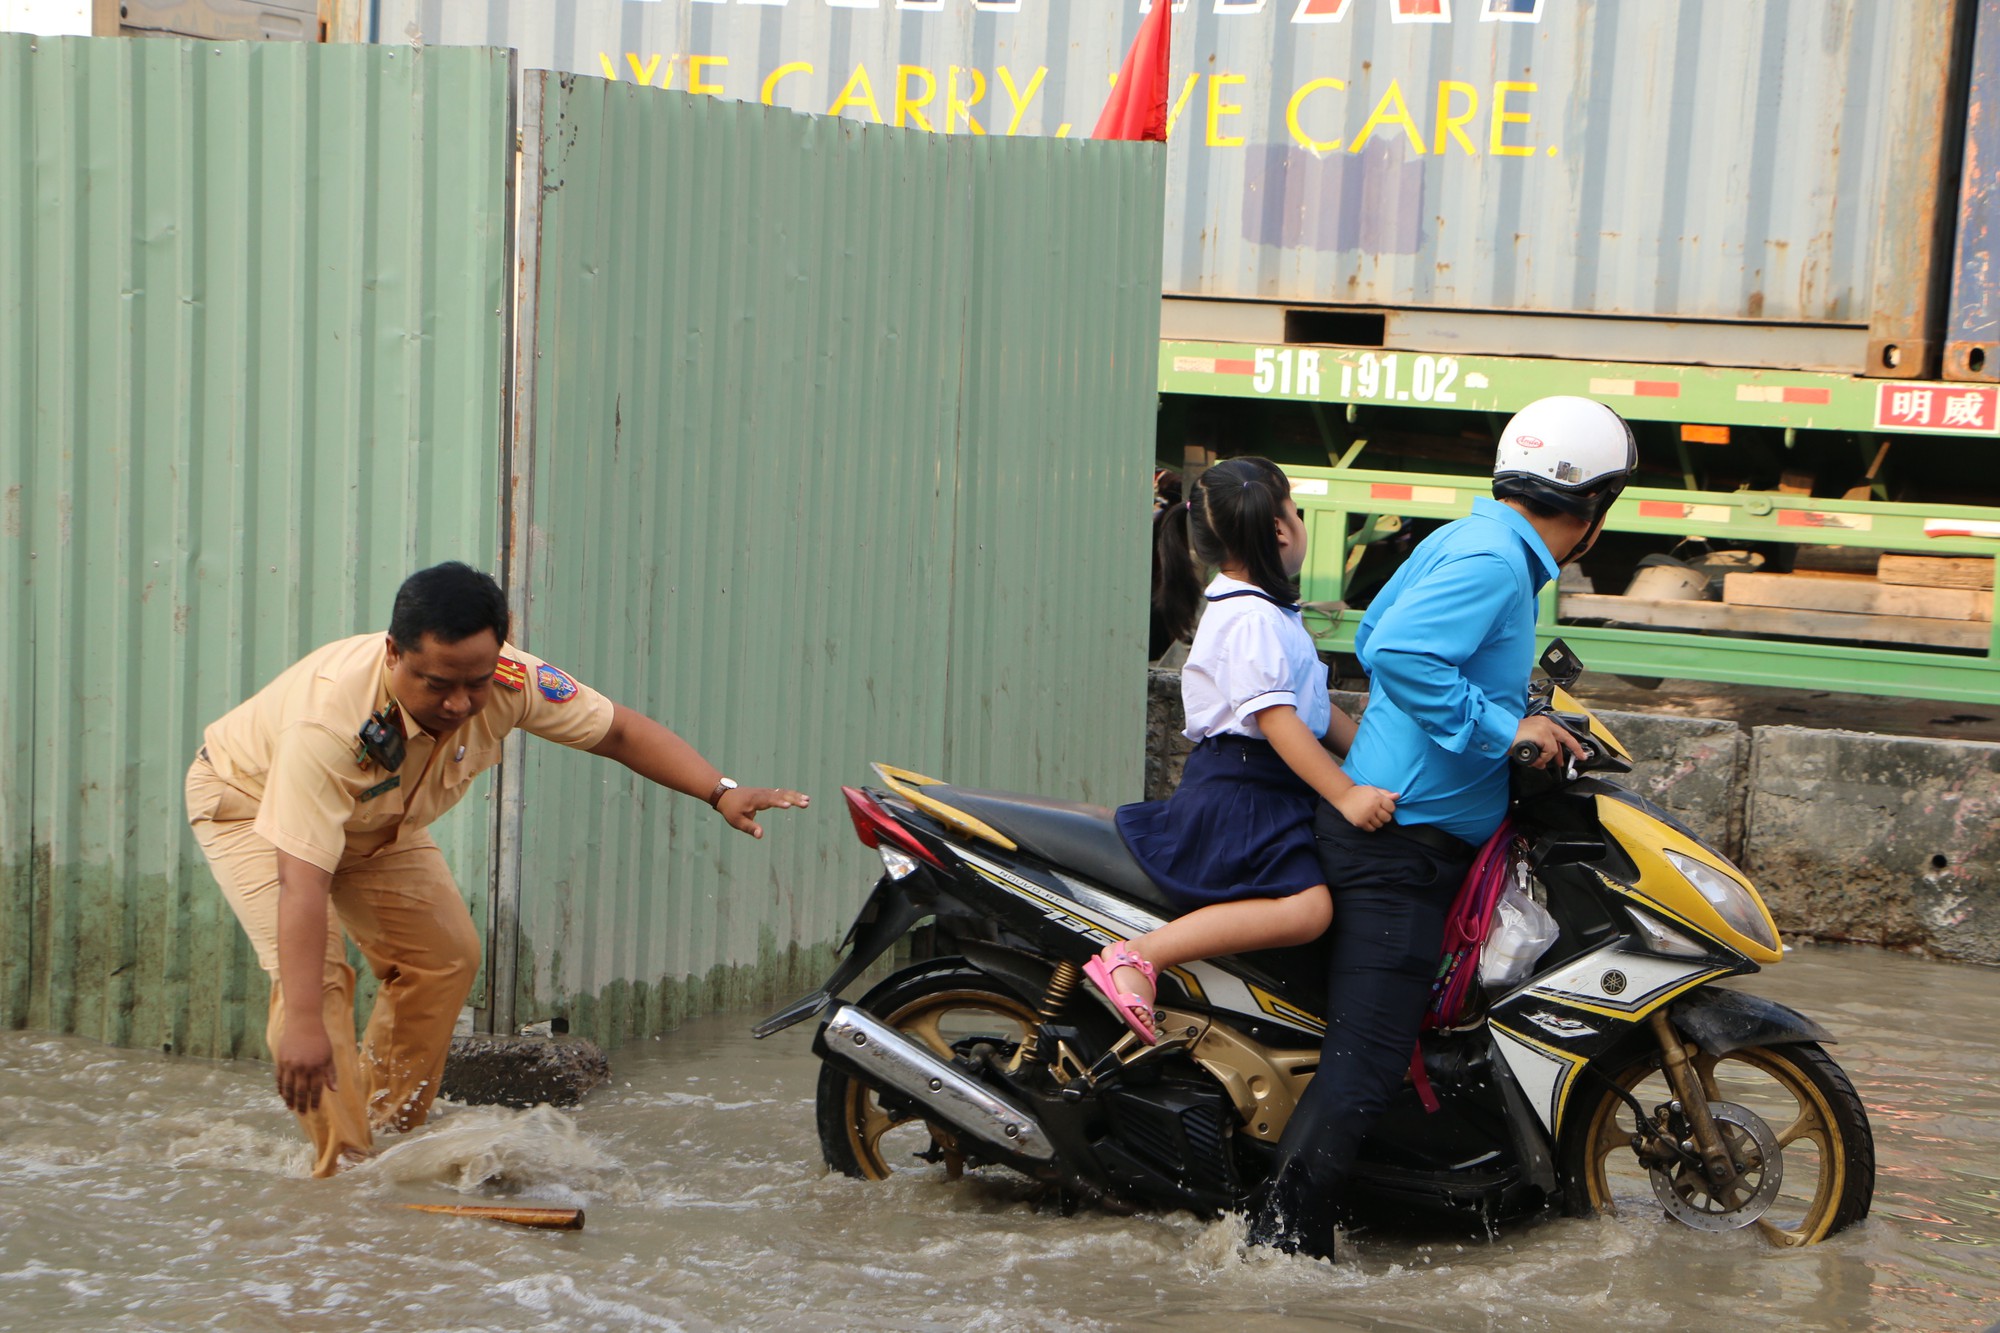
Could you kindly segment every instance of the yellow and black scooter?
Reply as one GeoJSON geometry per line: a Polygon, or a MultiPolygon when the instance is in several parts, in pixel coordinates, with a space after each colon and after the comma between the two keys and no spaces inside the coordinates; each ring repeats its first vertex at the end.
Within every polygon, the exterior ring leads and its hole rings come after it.
{"type": "MultiPolygon", "coordinates": [[[[1517,767],[1507,874],[1554,921],[1554,937],[1518,982],[1472,987],[1462,1010],[1422,1040],[1428,1097],[1415,1079],[1363,1147],[1355,1183],[1357,1222],[1392,1223],[1415,1211],[1494,1221],[1547,1211],[1655,1210],[1700,1231],[1754,1227],[1777,1245],[1812,1244],[1867,1216],[1873,1192],[1874,1150],[1865,1108],[1811,1019],[1723,983],[1783,961],[1778,933],[1754,886],[1729,860],[1669,814],[1612,780],[1631,759],[1602,723],[1566,693],[1582,668],[1559,642],[1544,655],[1533,699],[1583,743],[1585,756],[1560,772],[1517,767]]],[[[959,787],[878,764],[879,786],[845,791],[858,837],[879,852],[885,871],[849,933],[846,957],[824,985],[759,1026],[762,1037],[817,1016],[819,1137],[832,1168],[878,1180],[903,1167],[1005,1165],[1043,1182],[1066,1206],[1237,1208],[1270,1169],[1273,1149],[1318,1059],[1319,950],[1218,958],[1162,971],[1156,1046],[1145,1047],[1078,985],[1081,964],[1111,940],[1145,933],[1174,911],[1127,853],[1106,809],[959,787]],[[865,968],[909,936],[922,958],[849,1003],[838,996],[865,968]]]]}

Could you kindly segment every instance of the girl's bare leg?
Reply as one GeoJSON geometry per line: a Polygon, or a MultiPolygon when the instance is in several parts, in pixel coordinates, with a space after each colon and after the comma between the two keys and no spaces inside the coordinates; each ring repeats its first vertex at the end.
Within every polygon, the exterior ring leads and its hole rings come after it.
{"type": "MultiPolygon", "coordinates": [[[[1249,899],[1210,905],[1187,914],[1158,929],[1128,941],[1130,948],[1158,968],[1220,955],[1305,944],[1324,935],[1332,920],[1331,892],[1321,884],[1288,897],[1249,899]]],[[[1118,988],[1149,998],[1154,990],[1135,968],[1121,967],[1113,975],[1118,988]]]]}

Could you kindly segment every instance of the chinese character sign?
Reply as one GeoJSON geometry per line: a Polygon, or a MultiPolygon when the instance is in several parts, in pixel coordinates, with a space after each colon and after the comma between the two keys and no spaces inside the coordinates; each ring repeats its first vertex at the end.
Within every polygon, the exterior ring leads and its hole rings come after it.
{"type": "Polygon", "coordinates": [[[1976,433],[1992,433],[2000,428],[2000,390],[1994,387],[1879,384],[1875,425],[1880,428],[1976,433]]]}

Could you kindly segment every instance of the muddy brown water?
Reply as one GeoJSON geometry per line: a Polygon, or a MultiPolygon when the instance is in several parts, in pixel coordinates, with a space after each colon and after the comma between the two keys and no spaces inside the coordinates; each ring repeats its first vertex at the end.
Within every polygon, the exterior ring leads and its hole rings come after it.
{"type": "Polygon", "coordinates": [[[1747,1233],[1698,1235],[1650,1215],[1512,1225],[1490,1240],[1362,1236],[1336,1265],[1245,1249],[1235,1221],[1037,1211],[1007,1176],[950,1183],[930,1169],[876,1185],[823,1174],[812,1119],[816,1070],[804,1028],[758,1044],[744,1014],[701,1020],[668,1037],[613,1053],[614,1081],[571,1114],[454,1107],[367,1167],[329,1183],[302,1179],[308,1160],[260,1065],[171,1059],[27,1033],[0,1033],[0,1329],[909,1329],[1683,1329],[1688,1327],[1975,1330],[2000,1319],[2000,972],[1859,950],[1804,948],[1751,986],[1824,1021],[1871,1111],[1881,1164],[1873,1216],[1861,1226],[1811,1250],[1776,1252],[1747,1233]],[[588,1209],[582,1233],[533,1232],[406,1211],[400,1203],[465,1201],[495,1195],[588,1209]]]}

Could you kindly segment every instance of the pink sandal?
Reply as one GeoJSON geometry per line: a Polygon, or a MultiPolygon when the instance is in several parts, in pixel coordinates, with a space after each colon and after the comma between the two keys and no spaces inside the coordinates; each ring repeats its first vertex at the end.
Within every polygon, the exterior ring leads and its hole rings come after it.
{"type": "Polygon", "coordinates": [[[1134,1033],[1150,1046],[1158,1041],[1152,1023],[1152,1004],[1133,993],[1118,990],[1113,978],[1118,967],[1132,967],[1154,985],[1157,998],[1157,975],[1153,965],[1121,942],[1113,947],[1109,964],[1102,956],[1094,957],[1084,964],[1083,971],[1134,1033]]]}

